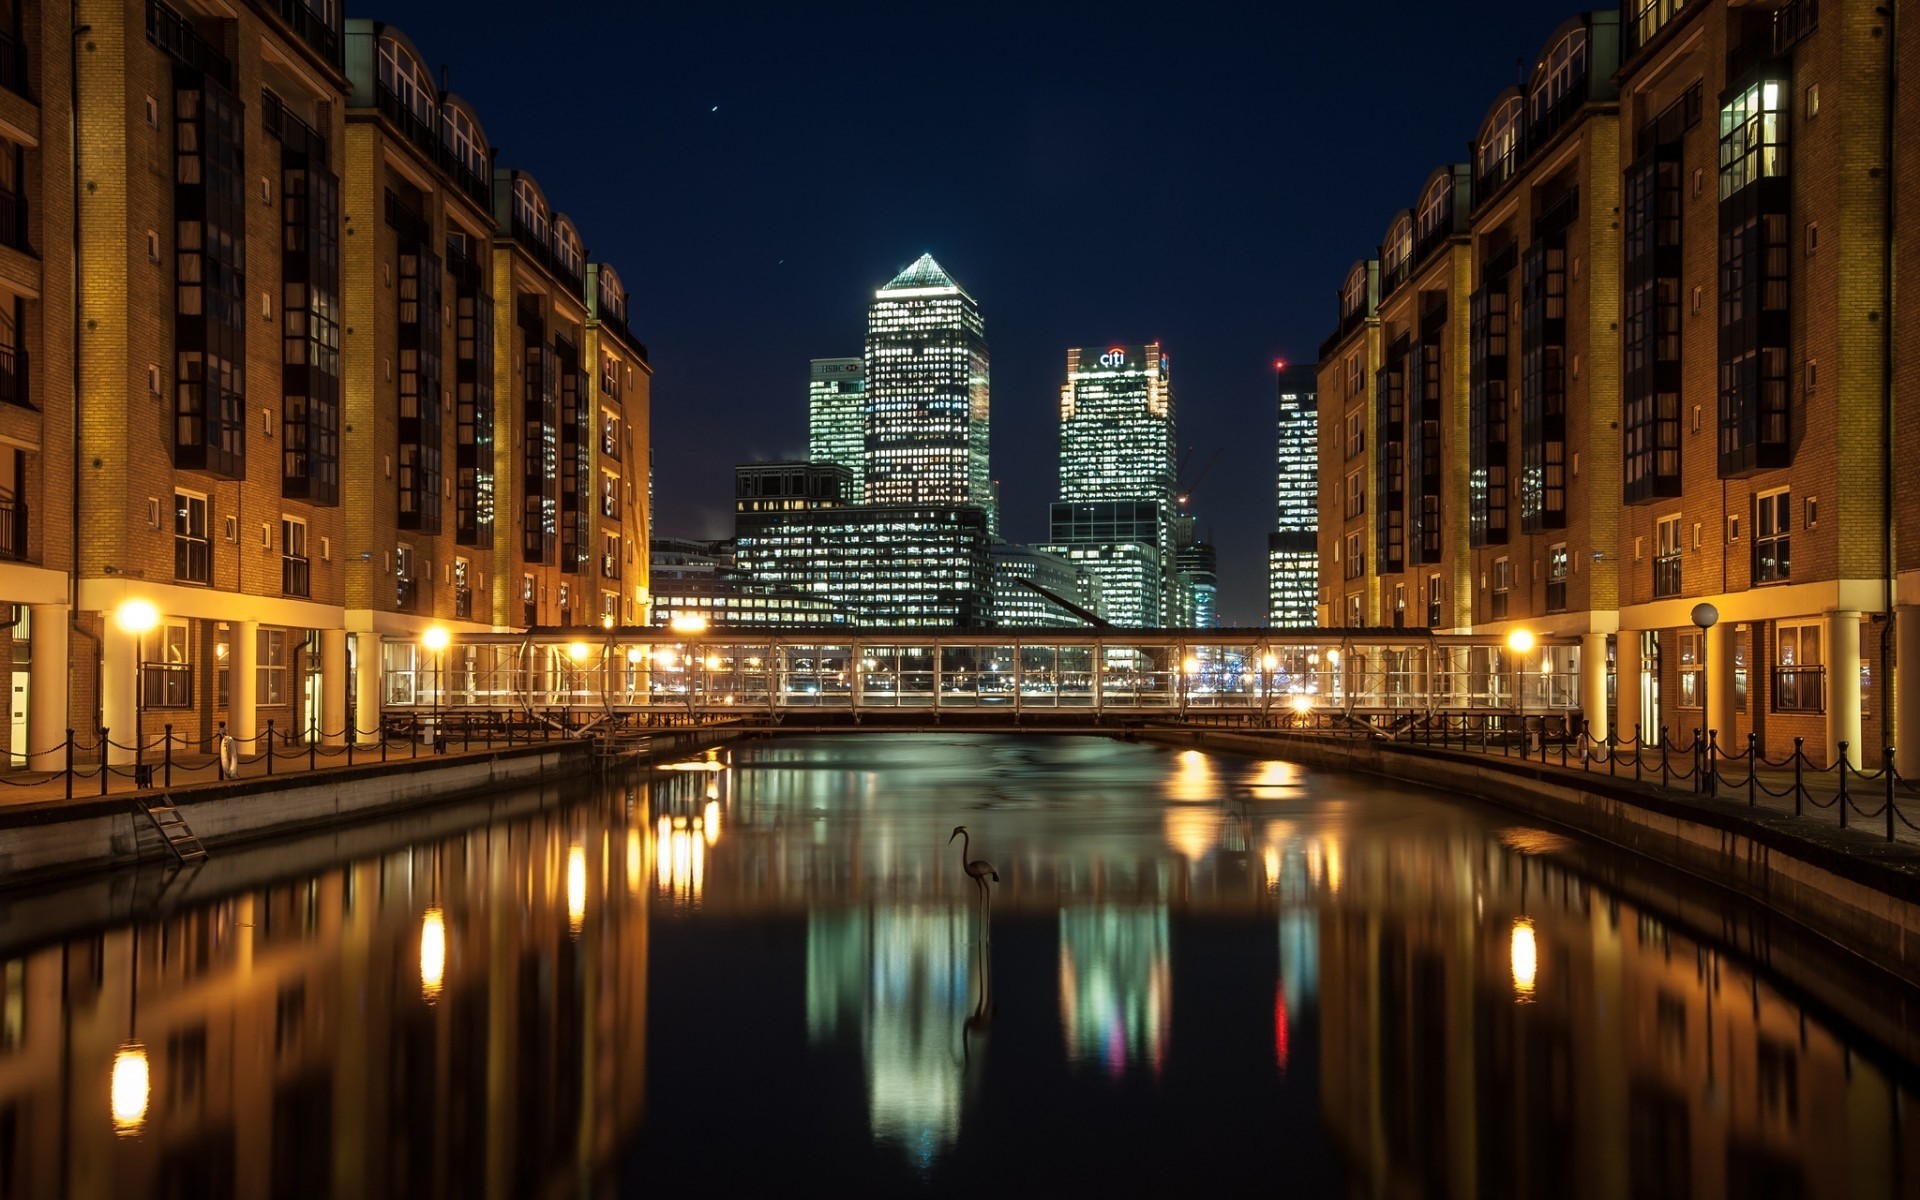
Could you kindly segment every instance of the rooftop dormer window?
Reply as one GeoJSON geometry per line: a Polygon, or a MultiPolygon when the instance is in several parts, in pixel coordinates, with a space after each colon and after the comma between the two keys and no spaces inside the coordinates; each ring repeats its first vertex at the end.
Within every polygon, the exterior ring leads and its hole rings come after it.
{"type": "Polygon", "coordinates": [[[1412,223],[1404,214],[1392,224],[1382,246],[1382,273],[1389,278],[1405,269],[1411,256],[1412,246],[1412,223]]]}
{"type": "Polygon", "coordinates": [[[483,179],[487,176],[488,147],[478,126],[466,112],[450,104],[443,111],[442,138],[456,162],[472,174],[483,179]]]}
{"type": "Polygon", "coordinates": [[[1530,119],[1537,122],[1544,118],[1585,79],[1588,59],[1588,38],[1585,28],[1575,28],[1560,39],[1539,65],[1529,99],[1530,119]]]}
{"type": "Polygon", "coordinates": [[[1523,102],[1516,95],[1502,103],[1483,129],[1478,148],[1478,176],[1489,186],[1496,186],[1511,175],[1517,158],[1523,102]]]}
{"type": "Polygon", "coordinates": [[[602,315],[624,320],[626,312],[626,294],[618,277],[609,266],[602,265],[599,269],[599,304],[602,315]]]}
{"type": "Polygon", "coordinates": [[[1424,243],[1449,224],[1451,217],[1452,174],[1447,174],[1434,179],[1423,195],[1419,204],[1416,221],[1419,240],[1424,243]]]}
{"type": "Polygon", "coordinates": [[[431,129],[435,117],[435,92],[430,73],[406,48],[392,38],[381,38],[379,45],[378,79],[380,84],[398,100],[402,109],[431,129]]]}
{"type": "Polygon", "coordinates": [[[549,237],[550,217],[547,205],[537,188],[531,181],[523,178],[517,181],[514,192],[514,218],[541,245],[547,244],[549,237]]]}
{"type": "Polygon", "coordinates": [[[563,221],[556,224],[554,230],[553,247],[556,257],[561,265],[569,274],[576,276],[581,274],[583,255],[580,240],[570,223],[563,221]]]}
{"type": "Polygon", "coordinates": [[[1365,300],[1366,271],[1364,265],[1356,265],[1348,277],[1341,294],[1341,315],[1343,319],[1359,311],[1365,300]]]}

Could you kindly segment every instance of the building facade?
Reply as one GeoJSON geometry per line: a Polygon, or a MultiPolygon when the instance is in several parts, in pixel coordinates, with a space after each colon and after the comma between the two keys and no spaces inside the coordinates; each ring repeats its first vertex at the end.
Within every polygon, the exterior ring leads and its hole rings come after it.
{"type": "Polygon", "coordinates": [[[1316,604],[1319,582],[1317,533],[1319,510],[1317,385],[1312,367],[1290,367],[1281,362],[1276,369],[1278,396],[1277,420],[1276,525],[1268,540],[1268,624],[1277,627],[1303,627],[1317,624],[1316,604]]]}
{"type": "Polygon", "coordinates": [[[1050,545],[1080,547],[1083,562],[1102,576],[1103,592],[1117,608],[1109,617],[1119,624],[1153,627],[1188,624],[1185,600],[1177,579],[1176,416],[1169,355],[1156,343],[1069,348],[1060,402],[1059,501],[1049,539],[1050,545]],[[1141,581],[1122,578],[1147,562],[1133,546],[1149,540],[1160,577],[1150,588],[1141,581]],[[1109,543],[1087,541],[1100,525],[1111,525],[1115,540],[1109,543]],[[1152,506],[1150,535],[1139,526],[1140,505],[1152,506]],[[1123,519],[1085,521],[1083,510],[1123,519]]]}
{"type": "Polygon", "coordinates": [[[865,363],[866,397],[864,502],[876,504],[972,505],[987,513],[989,529],[998,529],[988,460],[989,394],[988,350],[979,305],[926,253],[877,291],[869,312],[865,363]]]}
{"type": "Polygon", "coordinates": [[[857,626],[985,628],[993,615],[986,512],[978,507],[924,504],[852,506],[844,502],[851,473],[834,463],[754,463],[736,468],[735,565],[743,576],[781,589],[821,597],[845,609],[857,626]]]}
{"type": "Polygon", "coordinates": [[[866,422],[865,367],[863,358],[829,358],[811,360],[808,395],[809,411],[809,460],[834,463],[847,467],[852,477],[847,499],[856,504],[864,501],[866,422]]]}
{"type": "Polygon", "coordinates": [[[1550,36],[1524,85],[1498,94],[1473,139],[1471,163],[1437,170],[1378,250],[1349,273],[1318,376],[1330,410],[1320,435],[1322,607],[1334,622],[1579,634],[1579,701],[1595,728],[1684,740],[1707,729],[1728,749],[1788,753],[1798,737],[1821,762],[1840,753],[1873,767],[1887,744],[1898,579],[1897,432],[1888,354],[1900,324],[1884,319],[1897,262],[1888,172],[1896,45],[1872,4],[1641,5],[1572,17],[1550,36]],[[1694,624],[1703,603],[1717,619],[1694,624]]]}
{"type": "Polygon", "coordinates": [[[0,60],[0,130],[15,168],[0,195],[0,545],[0,602],[19,607],[6,631],[17,671],[9,747],[15,764],[55,769],[70,727],[85,759],[105,728],[112,762],[210,750],[224,733],[250,758],[278,740],[373,738],[381,704],[426,701],[384,693],[382,675],[433,624],[491,630],[517,625],[518,478],[551,475],[554,541],[569,541],[587,613],[644,611],[646,556],[629,568],[629,536],[645,545],[646,498],[625,479],[647,438],[645,348],[626,332],[617,276],[577,255],[579,344],[622,360],[617,390],[582,382],[574,437],[557,428],[553,456],[528,471],[517,362],[494,323],[520,275],[500,258],[499,175],[477,113],[433,84],[422,56],[399,31],[313,4],[180,5],[153,3],[82,7],[87,39],[78,53],[64,9],[16,8],[0,60]],[[77,220],[72,187],[86,180],[77,220]]]}
{"type": "Polygon", "coordinates": [[[1178,607],[1178,600],[1170,597],[1173,570],[1163,549],[1170,525],[1162,505],[1149,501],[1104,501],[1096,502],[1055,502],[1050,509],[1050,541],[1039,549],[1065,559],[1091,573],[1098,581],[1101,600],[1100,615],[1117,626],[1141,628],[1162,627],[1169,605],[1178,607]]]}
{"type": "Polygon", "coordinates": [[[1031,547],[996,542],[990,553],[993,580],[994,626],[1001,628],[1084,628],[1091,624],[1083,614],[1099,615],[1099,581],[1089,570],[1057,555],[1031,547]]]}
{"type": "Polygon", "coordinates": [[[652,543],[650,581],[652,596],[650,625],[672,629],[676,622],[690,619],[710,628],[812,627],[847,624],[851,617],[846,609],[825,596],[755,581],[736,569],[733,541],[696,541],[660,538],[652,543]]]}

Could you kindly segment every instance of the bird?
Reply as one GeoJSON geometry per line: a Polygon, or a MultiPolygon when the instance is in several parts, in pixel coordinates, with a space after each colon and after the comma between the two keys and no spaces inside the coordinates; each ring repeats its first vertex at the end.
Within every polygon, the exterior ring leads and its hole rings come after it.
{"type": "Polygon", "coordinates": [[[999,883],[999,877],[991,864],[983,860],[967,861],[970,844],[970,837],[965,825],[955,827],[949,839],[949,845],[956,837],[962,840],[962,860],[965,870],[984,894],[988,891],[987,878],[999,883]]]}

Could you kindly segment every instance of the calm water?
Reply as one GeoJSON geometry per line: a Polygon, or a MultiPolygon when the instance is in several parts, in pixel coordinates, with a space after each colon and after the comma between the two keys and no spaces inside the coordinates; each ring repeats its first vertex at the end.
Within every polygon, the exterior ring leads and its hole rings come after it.
{"type": "Polygon", "coordinates": [[[128,877],[51,896],[0,896],[0,1196],[557,1196],[740,1192],[1241,1192],[1386,1196],[1886,1196],[1920,1188],[1909,1067],[1882,1046],[1904,1044],[1913,997],[1726,899],[1476,805],[1292,766],[1090,739],[978,739],[869,735],[756,743],[570,796],[525,794],[487,816],[452,810],[369,830],[224,856],[195,878],[128,877]],[[987,915],[947,833],[958,823],[1001,877],[987,915]],[[149,914],[132,924],[88,917],[108,909],[149,914]]]}

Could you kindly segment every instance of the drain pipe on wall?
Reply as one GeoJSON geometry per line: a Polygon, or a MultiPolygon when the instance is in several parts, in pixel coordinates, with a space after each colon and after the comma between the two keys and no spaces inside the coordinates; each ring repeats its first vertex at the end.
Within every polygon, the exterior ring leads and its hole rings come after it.
{"type": "MultiPolygon", "coordinates": [[[[104,673],[104,639],[82,625],[79,595],[81,569],[80,556],[82,385],[81,346],[83,321],[81,295],[82,271],[80,139],[78,129],[79,97],[78,78],[79,42],[92,28],[79,22],[78,0],[69,0],[70,29],[69,112],[72,265],[70,280],[72,311],[71,385],[72,389],[71,504],[71,556],[69,566],[70,632],[92,643],[94,729],[98,729],[104,720],[102,688],[104,673]]],[[[69,692],[67,721],[72,721],[72,700],[69,692]]]]}
{"type": "Polygon", "coordinates": [[[1882,747],[1895,746],[1896,702],[1920,703],[1920,697],[1895,697],[1892,674],[1892,639],[1896,636],[1897,566],[1897,539],[1894,516],[1894,362],[1895,254],[1897,246],[1895,151],[1898,52],[1897,43],[1897,0],[1890,0],[1874,11],[1883,18],[1886,61],[1884,129],[1885,160],[1883,169],[1884,217],[1887,245],[1883,263],[1884,295],[1881,329],[1883,348],[1882,423],[1882,511],[1886,529],[1883,542],[1885,602],[1885,618],[1881,632],[1879,664],[1882,695],[1882,747]]]}

